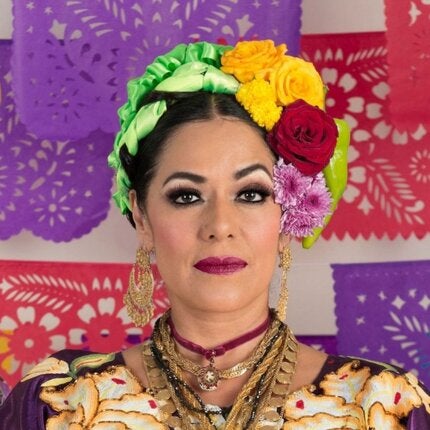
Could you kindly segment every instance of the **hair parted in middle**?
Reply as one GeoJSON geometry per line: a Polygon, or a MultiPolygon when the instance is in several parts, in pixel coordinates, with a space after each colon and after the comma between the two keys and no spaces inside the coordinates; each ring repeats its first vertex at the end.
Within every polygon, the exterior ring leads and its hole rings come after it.
{"type": "MultiPolygon", "coordinates": [[[[131,189],[135,190],[138,204],[140,208],[144,208],[148,189],[157,167],[158,161],[170,137],[182,126],[189,123],[213,119],[218,117],[235,119],[247,124],[258,132],[265,141],[267,134],[266,130],[254,122],[247,111],[239,104],[233,95],[203,92],[203,91],[191,93],[161,93],[153,92],[144,103],[150,103],[161,99],[167,101],[167,110],[160,119],[152,132],[140,141],[137,154],[132,156],[125,145],[121,146],[120,155],[121,162],[131,182],[131,189]]],[[[131,224],[135,227],[134,221],[131,212],[127,210],[126,215],[131,224]]],[[[274,155],[276,157],[275,153],[268,147],[274,155]]]]}

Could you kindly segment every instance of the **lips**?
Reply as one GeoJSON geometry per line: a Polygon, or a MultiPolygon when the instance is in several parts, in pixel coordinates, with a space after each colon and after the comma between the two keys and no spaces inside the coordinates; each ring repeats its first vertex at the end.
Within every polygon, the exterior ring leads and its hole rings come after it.
{"type": "Polygon", "coordinates": [[[208,257],[197,262],[194,266],[197,269],[203,272],[212,274],[223,275],[231,274],[241,270],[247,266],[247,262],[239,258],[235,257],[208,257]]]}

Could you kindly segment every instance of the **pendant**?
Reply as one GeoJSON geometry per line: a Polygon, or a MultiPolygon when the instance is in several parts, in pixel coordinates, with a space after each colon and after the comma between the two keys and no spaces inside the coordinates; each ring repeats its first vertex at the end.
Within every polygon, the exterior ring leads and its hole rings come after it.
{"type": "Polygon", "coordinates": [[[207,391],[212,391],[217,389],[218,382],[220,378],[218,370],[210,363],[207,367],[201,368],[197,374],[197,380],[199,385],[202,390],[207,391]]]}

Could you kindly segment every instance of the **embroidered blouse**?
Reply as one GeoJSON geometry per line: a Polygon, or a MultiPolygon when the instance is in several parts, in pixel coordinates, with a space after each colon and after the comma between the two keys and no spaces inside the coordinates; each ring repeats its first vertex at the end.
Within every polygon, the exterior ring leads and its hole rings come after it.
{"type": "MultiPolygon", "coordinates": [[[[114,430],[141,429],[180,429],[180,419],[174,409],[168,407],[169,394],[155,396],[144,388],[126,366],[121,353],[99,354],[84,351],[64,350],[43,361],[30,371],[12,391],[0,408],[0,430],[91,429],[95,430],[110,429],[114,430]]],[[[271,406],[273,414],[265,413],[265,422],[259,422],[257,428],[290,430],[313,429],[349,429],[354,430],[389,429],[425,430],[430,428],[430,395],[413,374],[404,372],[390,365],[351,357],[329,356],[314,383],[286,395],[282,407],[271,406]]],[[[214,408],[215,423],[214,428],[221,430],[226,423],[221,408],[214,408]]]]}

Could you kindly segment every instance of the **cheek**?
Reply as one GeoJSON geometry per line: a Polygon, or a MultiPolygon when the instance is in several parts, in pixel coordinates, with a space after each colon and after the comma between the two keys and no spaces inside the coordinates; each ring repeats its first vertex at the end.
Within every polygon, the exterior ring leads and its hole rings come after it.
{"type": "Polygon", "coordinates": [[[171,250],[171,252],[175,252],[176,249],[182,245],[185,235],[184,230],[174,225],[165,222],[163,223],[156,223],[153,229],[154,243],[157,253],[164,252],[171,250]]]}
{"type": "Polygon", "coordinates": [[[282,215],[280,206],[274,203],[269,206],[263,211],[258,211],[249,214],[250,218],[248,222],[249,226],[257,233],[258,232],[263,235],[267,235],[267,237],[277,236],[279,232],[280,226],[281,215],[282,215]]]}
{"type": "Polygon", "coordinates": [[[192,225],[189,221],[178,216],[165,216],[159,212],[157,217],[154,213],[151,225],[154,244],[158,262],[160,258],[172,258],[181,254],[186,249],[189,247],[189,243],[195,229],[195,225],[192,225]]]}
{"type": "Polygon", "coordinates": [[[255,216],[249,217],[244,225],[246,225],[249,240],[253,242],[253,246],[257,249],[260,250],[264,249],[265,255],[271,256],[275,254],[276,255],[278,251],[278,246],[280,234],[280,228],[281,210],[279,206],[274,204],[271,209],[255,216]]]}

